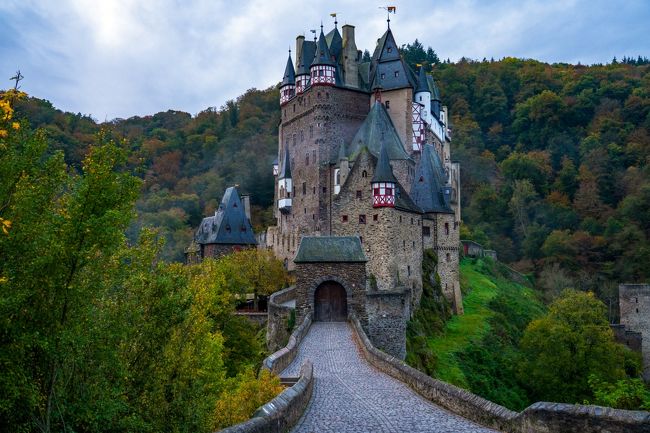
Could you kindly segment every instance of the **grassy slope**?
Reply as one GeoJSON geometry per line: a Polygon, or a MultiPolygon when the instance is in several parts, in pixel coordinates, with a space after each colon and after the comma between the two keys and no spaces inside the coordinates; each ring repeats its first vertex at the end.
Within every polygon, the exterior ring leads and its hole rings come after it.
{"type": "Polygon", "coordinates": [[[466,259],[461,262],[461,283],[464,294],[463,302],[465,314],[461,316],[454,316],[447,322],[442,334],[428,338],[428,346],[437,358],[435,370],[435,377],[467,389],[511,407],[525,405],[525,393],[517,389],[514,396],[512,388],[517,388],[514,372],[514,366],[517,356],[516,345],[528,321],[542,313],[544,309],[533,290],[509,280],[499,274],[494,264],[487,261],[466,259]]]}

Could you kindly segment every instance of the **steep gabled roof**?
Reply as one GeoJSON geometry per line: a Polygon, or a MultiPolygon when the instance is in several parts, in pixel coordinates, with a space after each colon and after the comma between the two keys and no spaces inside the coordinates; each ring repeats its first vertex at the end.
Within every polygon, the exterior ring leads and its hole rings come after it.
{"type": "Polygon", "coordinates": [[[411,189],[411,196],[415,203],[426,213],[453,213],[450,207],[445,204],[442,194],[442,188],[445,184],[446,180],[444,169],[436,151],[430,143],[423,146],[421,158],[416,167],[415,176],[411,189]]]}
{"type": "Polygon", "coordinates": [[[298,67],[296,71],[296,75],[310,75],[310,67],[313,61],[316,50],[316,43],[313,41],[309,41],[305,40],[302,44],[302,54],[298,60],[298,67]]]}
{"type": "Polygon", "coordinates": [[[331,57],[332,55],[337,62],[340,58],[342,50],[342,38],[337,28],[336,27],[328,33],[325,37],[330,51],[331,57]]]}
{"type": "Polygon", "coordinates": [[[332,56],[329,49],[325,36],[321,27],[321,32],[317,44],[312,65],[323,65],[336,66],[336,63],[332,60],[332,56]]]}
{"type": "Polygon", "coordinates": [[[387,154],[386,146],[382,144],[381,146],[380,153],[371,182],[386,182],[397,183],[397,180],[394,175],[391,167],[389,161],[388,152],[387,154]]]}
{"type": "Polygon", "coordinates": [[[257,245],[252,226],[246,215],[243,204],[235,187],[229,187],[226,191],[219,206],[214,216],[207,217],[203,219],[195,235],[196,242],[200,244],[223,244],[246,245],[257,245]]]}
{"type": "Polygon", "coordinates": [[[417,86],[415,92],[427,92],[431,93],[431,89],[430,91],[429,86],[427,75],[424,69],[424,66],[420,66],[420,68],[418,76],[418,81],[417,86]]]}
{"type": "Polygon", "coordinates": [[[352,161],[363,147],[367,147],[373,155],[377,158],[379,157],[382,144],[385,146],[390,160],[401,160],[410,159],[406,151],[384,106],[376,101],[352,141],[348,149],[348,155],[352,161]]]}
{"type": "Polygon", "coordinates": [[[309,263],[328,262],[344,263],[346,262],[359,263],[368,262],[361,245],[359,236],[350,236],[346,237],[340,236],[321,236],[317,237],[305,236],[301,239],[299,248],[293,263],[309,263]]]}
{"type": "Polygon", "coordinates": [[[379,39],[372,58],[370,73],[370,89],[380,87],[384,90],[390,90],[410,87],[415,88],[417,84],[417,78],[414,73],[401,57],[399,50],[392,33],[389,28],[384,35],[379,39]]]}
{"type": "Polygon", "coordinates": [[[285,151],[283,156],[282,159],[282,163],[279,169],[280,170],[279,172],[278,179],[289,179],[291,178],[291,174],[290,159],[289,154],[288,147],[285,147],[285,151]]]}
{"type": "Polygon", "coordinates": [[[289,55],[285,69],[283,80],[281,84],[281,87],[287,85],[294,85],[295,83],[295,72],[293,64],[291,57],[291,55],[289,55]]]}

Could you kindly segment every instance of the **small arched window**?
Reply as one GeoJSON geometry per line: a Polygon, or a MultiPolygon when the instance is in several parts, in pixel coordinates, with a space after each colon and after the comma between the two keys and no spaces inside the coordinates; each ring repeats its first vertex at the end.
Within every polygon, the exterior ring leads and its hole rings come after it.
{"type": "Polygon", "coordinates": [[[364,178],[368,177],[366,176],[368,175],[366,170],[363,170],[362,173],[362,177],[364,178]]]}

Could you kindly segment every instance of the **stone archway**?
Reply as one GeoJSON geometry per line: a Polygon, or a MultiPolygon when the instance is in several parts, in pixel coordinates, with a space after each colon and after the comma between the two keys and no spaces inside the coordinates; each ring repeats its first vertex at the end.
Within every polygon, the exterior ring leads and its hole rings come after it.
{"type": "Polygon", "coordinates": [[[314,321],[346,321],[348,316],[347,311],[347,296],[345,288],[340,283],[333,281],[325,281],[318,286],[314,293],[314,321]]]}

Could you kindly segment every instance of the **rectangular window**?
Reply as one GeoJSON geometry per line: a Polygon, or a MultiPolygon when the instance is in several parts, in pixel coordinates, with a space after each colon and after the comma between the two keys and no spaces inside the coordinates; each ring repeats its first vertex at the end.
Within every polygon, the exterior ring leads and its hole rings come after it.
{"type": "Polygon", "coordinates": [[[395,77],[399,77],[399,71],[395,71],[394,74],[395,77]]]}
{"type": "Polygon", "coordinates": [[[342,222],[348,222],[348,216],[346,215],[342,215],[342,222]]]}
{"type": "Polygon", "coordinates": [[[374,214],[373,217],[373,221],[376,221],[374,222],[378,221],[378,214],[374,214]]]}
{"type": "Polygon", "coordinates": [[[309,164],[309,155],[307,152],[305,159],[305,165],[308,166],[309,164]]]}
{"type": "Polygon", "coordinates": [[[327,193],[327,187],[322,187],[322,191],[324,195],[325,194],[327,193]]]}
{"type": "Polygon", "coordinates": [[[316,188],[314,185],[313,190],[313,194],[316,194],[316,188]]]}
{"type": "Polygon", "coordinates": [[[388,101],[385,101],[385,107],[386,109],[390,109],[390,101],[386,100],[388,101]]]}
{"type": "Polygon", "coordinates": [[[302,191],[303,195],[306,195],[306,182],[303,182],[302,185],[302,191]]]}
{"type": "Polygon", "coordinates": [[[422,226],[422,232],[423,236],[430,236],[430,227],[426,226],[422,226]]]}
{"type": "Polygon", "coordinates": [[[357,199],[361,199],[362,197],[362,192],[361,190],[357,190],[356,193],[356,197],[357,199]]]}
{"type": "Polygon", "coordinates": [[[366,224],[366,215],[364,214],[360,214],[359,217],[359,224],[366,224]]]}
{"type": "Polygon", "coordinates": [[[411,270],[410,266],[411,265],[407,266],[407,273],[409,277],[411,274],[411,270]]]}
{"type": "Polygon", "coordinates": [[[381,73],[380,76],[381,79],[384,79],[385,77],[385,73],[381,73]]]}

